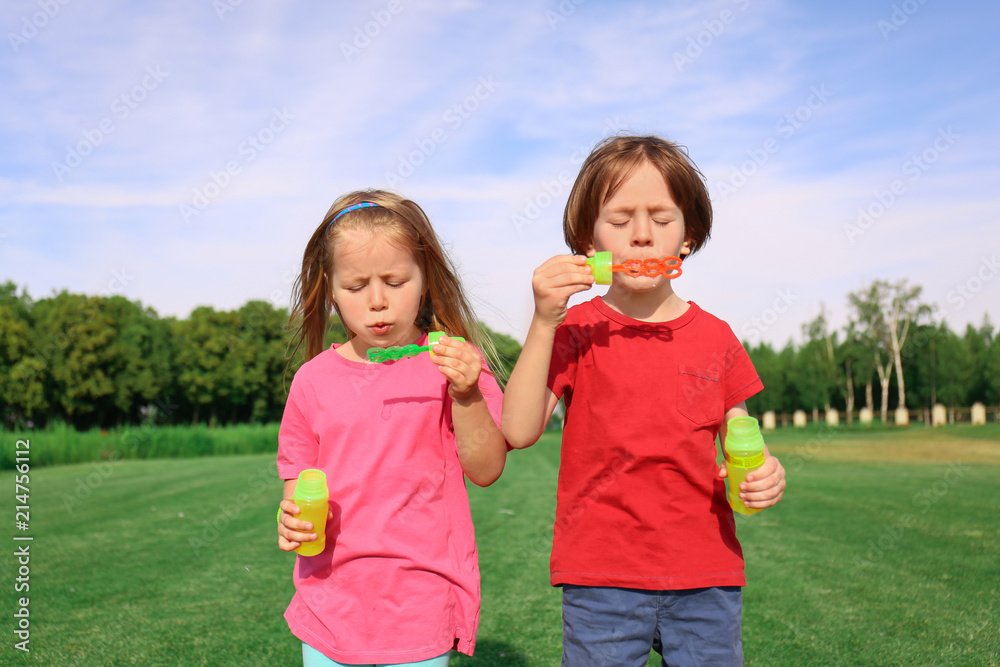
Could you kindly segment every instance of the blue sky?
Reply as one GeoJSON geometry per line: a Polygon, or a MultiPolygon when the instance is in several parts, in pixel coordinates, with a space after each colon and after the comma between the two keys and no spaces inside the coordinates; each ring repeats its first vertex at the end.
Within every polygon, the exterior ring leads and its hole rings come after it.
{"type": "Polygon", "coordinates": [[[994,38],[1000,10],[995,3],[924,1],[814,3],[773,0],[723,0],[707,2],[477,1],[281,2],[212,0],[148,3],[37,0],[4,2],[0,13],[5,39],[0,48],[0,280],[11,279],[37,299],[63,289],[86,294],[121,294],[167,315],[186,317],[198,304],[231,310],[254,298],[285,306],[305,242],[335,198],[358,187],[390,187],[423,205],[460,267],[484,322],[522,341],[532,311],[530,272],[547,257],[564,251],[560,215],[583,156],[603,137],[619,132],[659,134],[685,145],[708,179],[716,211],[713,237],[674,285],[679,294],[727,320],[742,339],[783,344],[824,308],[837,327],[847,318],[846,295],[879,279],[917,283],[953,329],[1000,318],[1000,129],[1000,50],[994,38]]]}

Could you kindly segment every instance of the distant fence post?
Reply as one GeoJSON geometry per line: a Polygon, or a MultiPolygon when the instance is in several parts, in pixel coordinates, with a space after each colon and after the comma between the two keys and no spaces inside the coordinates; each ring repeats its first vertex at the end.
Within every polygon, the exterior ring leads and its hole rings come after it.
{"type": "Polygon", "coordinates": [[[802,410],[796,410],[793,414],[793,426],[797,428],[802,428],[806,426],[807,422],[807,418],[806,413],[802,410]]]}
{"type": "Polygon", "coordinates": [[[869,407],[864,407],[859,410],[859,420],[862,425],[871,425],[873,421],[874,415],[874,410],[869,407]]]}
{"type": "Polygon", "coordinates": [[[932,411],[932,426],[936,427],[944,425],[947,423],[947,408],[942,404],[938,403],[933,406],[932,411]]]}
{"type": "Polygon", "coordinates": [[[909,417],[909,413],[908,409],[904,407],[900,407],[895,410],[895,424],[898,426],[908,426],[910,421],[909,417]]]}
{"type": "Polygon", "coordinates": [[[776,416],[774,411],[767,411],[763,414],[762,421],[762,428],[765,430],[774,430],[776,427],[776,416]]]}
{"type": "Polygon", "coordinates": [[[982,425],[986,424],[986,409],[984,404],[980,402],[973,403],[971,410],[971,421],[973,425],[982,425]]]}
{"type": "Polygon", "coordinates": [[[833,408],[829,408],[826,410],[825,419],[827,426],[835,427],[839,425],[839,412],[833,408]]]}

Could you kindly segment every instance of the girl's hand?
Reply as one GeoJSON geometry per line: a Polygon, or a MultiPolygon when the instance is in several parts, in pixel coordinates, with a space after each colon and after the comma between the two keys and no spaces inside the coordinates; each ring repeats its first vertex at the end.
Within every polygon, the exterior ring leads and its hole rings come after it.
{"type": "Polygon", "coordinates": [[[555,329],[565,320],[568,301],[572,295],[589,289],[595,282],[590,268],[586,263],[586,257],[578,255],[559,255],[549,259],[534,271],[532,282],[535,305],[535,319],[555,329]]]}
{"type": "MultiPolygon", "coordinates": [[[[740,485],[739,497],[748,508],[759,509],[770,507],[778,503],[781,499],[786,486],[785,471],[779,460],[765,451],[765,459],[763,464],[757,469],[748,474],[745,481],[740,485]]],[[[726,467],[724,463],[720,466],[719,477],[724,478],[728,476],[726,467]]]]}
{"type": "Polygon", "coordinates": [[[448,381],[448,391],[453,399],[459,401],[466,401],[477,396],[479,392],[478,381],[482,368],[482,360],[474,346],[469,343],[442,336],[433,349],[432,363],[436,364],[448,381]]]}
{"type": "MultiPolygon", "coordinates": [[[[314,527],[311,522],[295,518],[295,515],[300,513],[300,509],[289,499],[281,500],[280,507],[282,511],[279,517],[278,530],[278,547],[283,551],[292,551],[298,548],[304,542],[314,541],[319,538],[315,532],[311,532],[314,527]]],[[[328,521],[332,519],[332,509],[328,517],[328,521]]]]}

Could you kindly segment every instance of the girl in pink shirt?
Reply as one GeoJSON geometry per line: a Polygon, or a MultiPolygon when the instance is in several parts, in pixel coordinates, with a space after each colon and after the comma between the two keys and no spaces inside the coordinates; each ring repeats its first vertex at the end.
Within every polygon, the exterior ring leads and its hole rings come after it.
{"type": "Polygon", "coordinates": [[[422,209],[415,203],[384,191],[361,191],[338,198],[308,242],[294,295],[295,349],[305,343],[306,361],[293,378],[279,434],[278,473],[285,481],[278,528],[279,548],[288,552],[317,537],[311,524],[294,517],[300,510],[291,500],[299,472],[312,467],[326,472],[330,506],[322,554],[297,558],[294,573],[296,592],[284,616],[292,632],[303,641],[304,665],[446,665],[450,650],[473,654],[480,604],[478,559],[464,477],[483,487],[494,482],[502,472],[508,448],[498,428],[503,395],[477,346],[493,357],[491,344],[481,336],[459,280],[422,209]],[[425,344],[430,330],[442,330],[473,343],[442,337],[433,354],[375,364],[367,361],[368,348],[425,344]],[[331,307],[348,331],[348,342],[322,349],[331,307]]]}

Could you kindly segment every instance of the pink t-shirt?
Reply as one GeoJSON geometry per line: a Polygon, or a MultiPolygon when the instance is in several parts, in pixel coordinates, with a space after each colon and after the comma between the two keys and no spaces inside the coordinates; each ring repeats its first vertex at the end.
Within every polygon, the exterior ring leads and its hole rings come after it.
{"type": "MultiPolygon", "coordinates": [[[[297,556],[294,577],[296,592],[284,616],[296,636],[338,663],[393,663],[421,661],[454,649],[472,655],[480,609],[480,585],[477,552],[463,470],[458,460],[446,379],[426,355],[378,364],[348,361],[331,348],[304,364],[293,379],[279,433],[278,474],[283,479],[295,479],[303,469],[317,468],[326,472],[333,517],[327,524],[325,552],[313,557],[297,556]]],[[[499,423],[503,397],[493,375],[484,370],[478,382],[493,418],[499,423]]]]}
{"type": "Polygon", "coordinates": [[[744,563],[723,481],[718,476],[716,439],[726,411],[764,388],[747,354],[727,324],[690,302],[686,312],[672,321],[656,323],[638,321],[616,312],[599,297],[571,308],[555,336],[548,386],[566,401],[566,424],[563,432],[551,566],[551,583],[663,590],[745,585],[744,563]]]}

